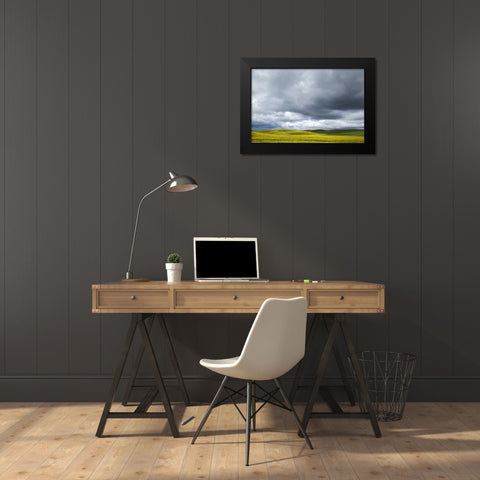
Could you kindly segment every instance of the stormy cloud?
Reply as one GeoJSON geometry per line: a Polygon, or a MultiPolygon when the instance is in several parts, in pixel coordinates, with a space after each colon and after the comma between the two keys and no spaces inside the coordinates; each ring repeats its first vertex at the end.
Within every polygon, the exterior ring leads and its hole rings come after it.
{"type": "Polygon", "coordinates": [[[364,129],[364,71],[360,69],[252,69],[252,130],[281,129],[299,130],[364,129]]]}

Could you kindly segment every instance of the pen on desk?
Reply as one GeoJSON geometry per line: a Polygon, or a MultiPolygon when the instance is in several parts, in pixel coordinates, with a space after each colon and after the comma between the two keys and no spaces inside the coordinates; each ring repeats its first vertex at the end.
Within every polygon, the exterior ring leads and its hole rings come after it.
{"type": "Polygon", "coordinates": [[[326,281],[324,280],[310,280],[306,279],[304,280],[292,280],[292,283],[323,283],[326,281]]]}
{"type": "Polygon", "coordinates": [[[181,423],[182,426],[186,424],[191,421],[194,417],[195,416],[190,416],[181,423]]]}

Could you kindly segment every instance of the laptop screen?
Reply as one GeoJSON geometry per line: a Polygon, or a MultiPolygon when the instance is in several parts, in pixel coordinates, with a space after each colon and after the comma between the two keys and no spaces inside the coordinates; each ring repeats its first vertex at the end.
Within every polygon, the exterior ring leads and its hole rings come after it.
{"type": "Polygon", "coordinates": [[[259,279],[257,238],[252,237],[248,238],[236,237],[194,237],[194,280],[222,280],[237,279],[241,280],[255,279],[259,279]]]}

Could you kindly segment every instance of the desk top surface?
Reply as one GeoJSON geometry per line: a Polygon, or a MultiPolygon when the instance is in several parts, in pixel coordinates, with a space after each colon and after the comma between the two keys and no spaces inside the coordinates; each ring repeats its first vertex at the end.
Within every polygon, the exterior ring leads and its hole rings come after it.
{"type": "Polygon", "coordinates": [[[134,281],[117,281],[91,285],[92,288],[113,289],[144,289],[148,290],[153,289],[184,289],[221,289],[225,288],[244,289],[256,289],[283,288],[296,289],[300,288],[315,289],[383,289],[384,284],[358,281],[322,281],[315,282],[267,281],[182,281],[178,282],[156,281],[134,281]]]}

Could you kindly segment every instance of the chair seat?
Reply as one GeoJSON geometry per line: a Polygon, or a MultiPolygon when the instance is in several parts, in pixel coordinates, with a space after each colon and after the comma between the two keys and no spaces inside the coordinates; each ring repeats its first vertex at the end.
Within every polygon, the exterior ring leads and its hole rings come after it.
{"type": "Polygon", "coordinates": [[[269,380],[273,378],[270,375],[263,372],[258,372],[244,363],[240,363],[239,360],[240,356],[222,359],[201,359],[200,364],[208,369],[221,375],[244,380],[250,380],[254,381],[269,380]]]}
{"type": "Polygon", "coordinates": [[[236,356],[236,357],[220,359],[202,359],[200,360],[200,364],[205,367],[214,371],[216,371],[215,369],[217,368],[222,369],[227,367],[231,367],[238,361],[239,357],[240,356],[236,356]]]}
{"type": "MultiPolygon", "coordinates": [[[[260,381],[269,380],[278,376],[273,374],[271,369],[265,371],[255,367],[258,362],[257,360],[246,362],[240,362],[240,356],[222,359],[201,359],[199,363],[206,368],[221,375],[244,380],[260,381]]],[[[277,372],[279,377],[283,372],[277,372]]]]}

